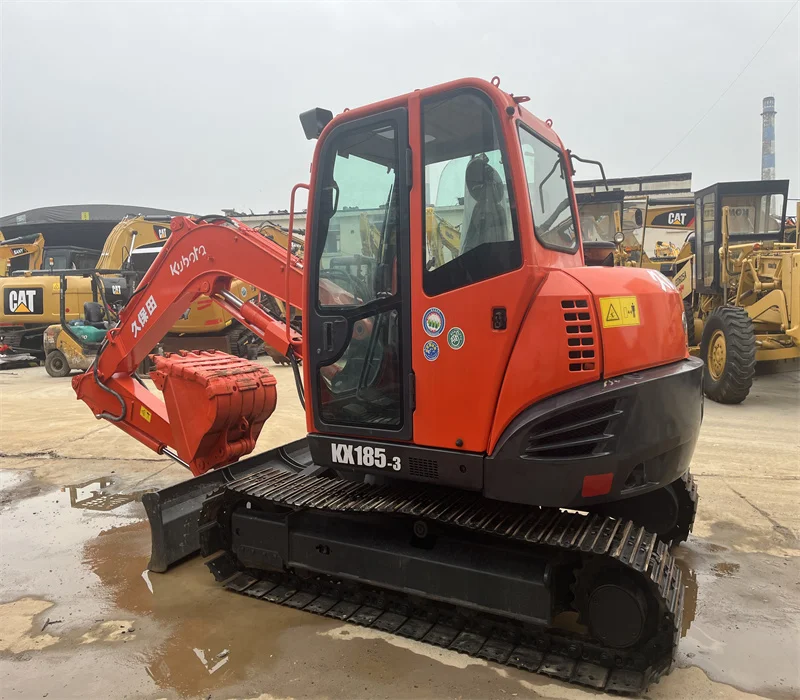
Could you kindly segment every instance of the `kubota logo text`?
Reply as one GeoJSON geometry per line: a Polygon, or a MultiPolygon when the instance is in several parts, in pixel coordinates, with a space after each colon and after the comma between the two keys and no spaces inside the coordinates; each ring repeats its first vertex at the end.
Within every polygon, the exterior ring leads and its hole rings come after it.
{"type": "Polygon", "coordinates": [[[181,259],[170,264],[170,270],[172,275],[175,276],[179,275],[191,265],[197,262],[200,257],[205,257],[207,254],[204,245],[194,246],[196,247],[187,255],[183,255],[181,259]]]}

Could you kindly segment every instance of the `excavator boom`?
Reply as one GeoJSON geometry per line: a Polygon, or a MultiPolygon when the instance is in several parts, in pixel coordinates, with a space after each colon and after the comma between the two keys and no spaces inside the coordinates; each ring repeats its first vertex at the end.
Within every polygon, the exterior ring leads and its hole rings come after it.
{"type": "Polygon", "coordinates": [[[288,355],[299,354],[300,335],[254,304],[242,302],[228,290],[232,278],[239,277],[285,302],[289,297],[299,303],[302,292],[302,263],[279,245],[233,219],[221,219],[208,223],[178,216],[172,220],[172,235],[138,286],[114,328],[110,329],[92,370],[72,379],[78,397],[86,402],[98,418],[107,418],[159,454],[169,447],[177,449],[177,455],[196,475],[233,461],[252,451],[263,423],[275,407],[274,380],[265,369],[222,353],[185,353],[157,358],[154,379],[164,394],[164,402],[135,378],[135,370],[195,298],[205,293],[268,344],[288,355]],[[209,400],[207,410],[198,410],[204,397],[209,400]]]}

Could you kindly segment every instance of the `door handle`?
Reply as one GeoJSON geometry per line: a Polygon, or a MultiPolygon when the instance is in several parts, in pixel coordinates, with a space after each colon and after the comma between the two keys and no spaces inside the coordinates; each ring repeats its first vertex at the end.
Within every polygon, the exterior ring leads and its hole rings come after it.
{"type": "Polygon", "coordinates": [[[333,349],[333,323],[329,321],[323,323],[323,344],[325,352],[331,352],[333,349]]]}

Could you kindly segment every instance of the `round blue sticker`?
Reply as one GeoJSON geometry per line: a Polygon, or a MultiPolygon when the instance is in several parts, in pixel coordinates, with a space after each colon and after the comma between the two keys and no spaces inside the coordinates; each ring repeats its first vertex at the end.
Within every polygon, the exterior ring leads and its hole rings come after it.
{"type": "Polygon", "coordinates": [[[445,328],[445,317],[442,311],[439,308],[433,307],[427,310],[423,317],[423,326],[427,334],[432,337],[437,337],[443,333],[445,328]]]}
{"type": "Polygon", "coordinates": [[[424,344],[423,351],[425,358],[430,361],[434,361],[438,358],[439,354],[439,347],[437,341],[429,340],[424,344]]]}

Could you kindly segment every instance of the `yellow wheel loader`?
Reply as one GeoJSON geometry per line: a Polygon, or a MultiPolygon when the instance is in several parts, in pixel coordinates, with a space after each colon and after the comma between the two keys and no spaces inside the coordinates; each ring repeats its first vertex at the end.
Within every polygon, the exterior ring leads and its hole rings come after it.
{"type": "Polygon", "coordinates": [[[800,250],[796,242],[787,241],[785,227],[788,180],[718,183],[695,193],[696,206],[695,231],[679,254],[674,283],[683,297],[687,315],[687,337],[693,352],[705,361],[704,390],[707,397],[722,403],[741,403],[750,391],[757,362],[800,358],[800,250]]]}

